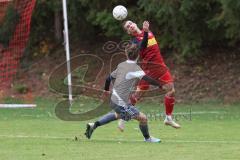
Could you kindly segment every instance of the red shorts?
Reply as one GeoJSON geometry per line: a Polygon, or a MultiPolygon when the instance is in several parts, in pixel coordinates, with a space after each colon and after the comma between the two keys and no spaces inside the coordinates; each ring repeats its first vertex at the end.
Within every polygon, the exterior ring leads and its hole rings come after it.
{"type": "MultiPolygon", "coordinates": [[[[152,66],[148,64],[146,67],[142,66],[142,68],[146,74],[148,76],[156,80],[160,83],[161,86],[166,84],[174,82],[173,81],[173,79],[169,70],[165,65],[160,65],[160,64],[152,66]]],[[[140,80],[140,82],[139,82],[137,87],[141,89],[141,90],[145,90],[149,89],[149,86],[150,84],[144,80],[140,80]]]]}

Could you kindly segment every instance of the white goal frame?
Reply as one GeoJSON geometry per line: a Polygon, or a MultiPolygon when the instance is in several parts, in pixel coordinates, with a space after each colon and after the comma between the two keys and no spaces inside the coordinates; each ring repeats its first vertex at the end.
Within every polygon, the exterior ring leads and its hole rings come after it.
{"type": "Polygon", "coordinates": [[[71,72],[70,55],[69,42],[68,25],[67,7],[67,3],[66,0],[62,0],[63,10],[64,29],[63,34],[64,32],[64,43],[66,54],[67,70],[68,87],[68,91],[69,92],[68,94],[69,102],[71,105],[73,100],[72,95],[72,87],[71,72]]]}
{"type": "MultiPolygon", "coordinates": [[[[69,102],[71,105],[73,100],[72,95],[72,87],[71,72],[70,55],[69,42],[68,25],[67,8],[67,0],[62,0],[63,14],[64,28],[63,32],[64,38],[64,45],[66,53],[67,70],[68,88],[68,94],[69,102]]],[[[0,104],[0,109],[3,108],[34,108],[38,105],[34,104],[0,104]]],[[[11,1],[13,0],[0,0],[0,4],[2,2],[6,2],[11,1]]]]}

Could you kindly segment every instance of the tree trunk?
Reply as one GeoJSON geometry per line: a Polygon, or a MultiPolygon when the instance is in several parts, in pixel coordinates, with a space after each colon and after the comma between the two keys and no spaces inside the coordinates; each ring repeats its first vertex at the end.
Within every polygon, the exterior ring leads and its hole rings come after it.
{"type": "Polygon", "coordinates": [[[63,36],[63,29],[62,20],[62,16],[61,11],[58,11],[58,10],[54,12],[55,19],[54,17],[55,24],[54,29],[55,27],[55,40],[57,41],[61,41],[63,36]]]}

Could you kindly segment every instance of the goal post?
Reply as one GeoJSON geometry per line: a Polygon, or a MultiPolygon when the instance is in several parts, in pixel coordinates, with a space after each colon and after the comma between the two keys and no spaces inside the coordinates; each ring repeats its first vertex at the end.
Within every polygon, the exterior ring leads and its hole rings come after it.
{"type": "Polygon", "coordinates": [[[64,45],[66,53],[67,70],[68,89],[69,94],[68,96],[69,102],[71,105],[73,100],[72,95],[72,87],[71,70],[70,55],[69,40],[68,27],[68,23],[67,6],[67,2],[66,0],[62,0],[63,12],[64,28],[64,32],[63,30],[64,36],[64,45]]]}
{"type": "MultiPolygon", "coordinates": [[[[0,0],[0,92],[4,91],[9,89],[20,65],[20,60],[24,52],[29,38],[32,13],[34,6],[35,8],[36,0],[0,0]]],[[[72,88],[71,69],[70,58],[71,58],[70,54],[69,41],[68,25],[67,4],[67,0],[62,0],[63,17],[64,27],[63,33],[64,35],[64,46],[66,53],[67,72],[68,88],[68,98],[71,105],[73,98],[72,93],[72,88]]],[[[5,107],[9,106],[1,104],[5,107]]]]}

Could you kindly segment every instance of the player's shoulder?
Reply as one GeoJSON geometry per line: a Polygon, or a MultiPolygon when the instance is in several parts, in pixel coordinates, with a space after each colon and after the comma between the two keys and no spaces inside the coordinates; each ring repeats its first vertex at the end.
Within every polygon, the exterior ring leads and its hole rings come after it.
{"type": "Polygon", "coordinates": [[[154,37],[154,36],[153,32],[149,31],[148,34],[149,39],[150,38],[154,37]]]}
{"type": "Polygon", "coordinates": [[[128,65],[127,64],[127,62],[125,61],[123,61],[119,63],[117,67],[119,68],[120,67],[128,65]]]}
{"type": "Polygon", "coordinates": [[[134,68],[138,66],[138,64],[133,62],[134,61],[125,60],[127,61],[124,61],[118,64],[118,68],[128,68],[129,69],[134,68]]]}
{"type": "Polygon", "coordinates": [[[125,60],[121,62],[117,65],[123,65],[127,63],[127,60],[125,60]]]}

